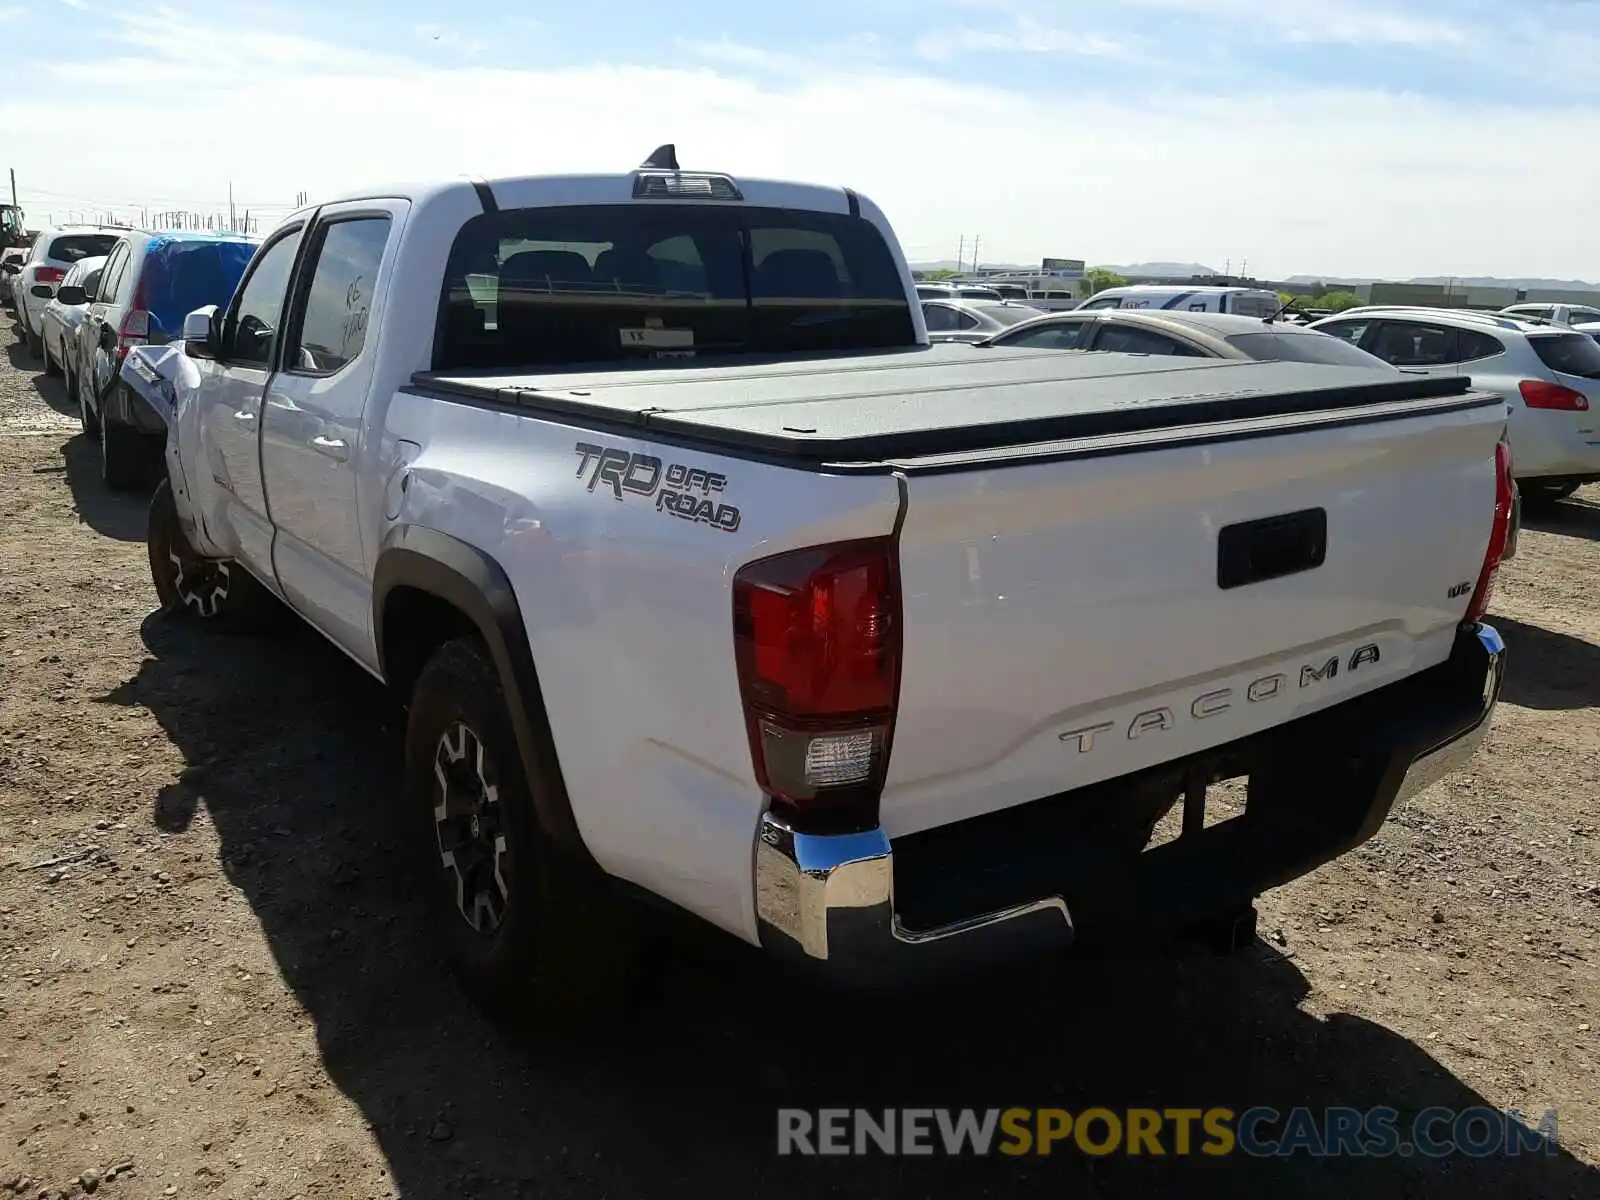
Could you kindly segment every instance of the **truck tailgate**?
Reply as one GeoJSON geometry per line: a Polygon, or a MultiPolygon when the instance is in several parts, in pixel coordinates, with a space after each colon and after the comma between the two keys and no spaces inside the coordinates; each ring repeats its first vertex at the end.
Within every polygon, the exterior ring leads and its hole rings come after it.
{"type": "Polygon", "coordinates": [[[1115,434],[1028,448],[902,461],[905,497],[900,544],[904,612],[902,686],[881,820],[892,837],[1065,791],[1223,744],[1384,685],[1445,659],[1483,563],[1495,502],[1494,446],[1505,425],[1505,406],[1469,396],[1339,410],[1115,434]]]}

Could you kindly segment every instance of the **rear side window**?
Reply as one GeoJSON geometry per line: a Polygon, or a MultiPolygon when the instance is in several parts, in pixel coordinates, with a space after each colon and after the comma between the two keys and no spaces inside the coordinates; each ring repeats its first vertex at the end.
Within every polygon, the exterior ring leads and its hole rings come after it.
{"type": "Polygon", "coordinates": [[[1361,321],[1350,321],[1318,325],[1318,331],[1345,341],[1354,346],[1360,343],[1371,323],[1362,319],[1361,321]]]}
{"type": "Polygon", "coordinates": [[[45,258],[72,263],[84,258],[105,256],[118,241],[118,234],[76,234],[59,236],[52,240],[45,258]]]}
{"type": "Polygon", "coordinates": [[[996,344],[1007,346],[1052,349],[1078,349],[1082,343],[1084,332],[1092,325],[1087,320],[1044,325],[1011,331],[997,337],[996,344]]]}
{"type": "Polygon", "coordinates": [[[99,302],[111,302],[116,299],[132,253],[125,242],[114,249],[107,264],[102,269],[102,286],[96,295],[99,302]]]}
{"type": "Polygon", "coordinates": [[[358,356],[364,344],[375,281],[389,233],[388,216],[355,218],[333,222],[323,229],[309,286],[285,362],[287,369],[318,373],[335,373],[358,356]]]}
{"type": "Polygon", "coordinates": [[[446,269],[435,369],[527,367],[747,352],[861,349],[912,344],[911,311],[894,257],[876,227],[862,218],[798,210],[641,203],[627,205],[510,209],[475,217],[459,232],[446,269]]]}
{"type": "Polygon", "coordinates": [[[1087,302],[1080,307],[1086,310],[1103,309],[1113,309],[1118,307],[1120,303],[1120,298],[1116,297],[1109,297],[1087,302]]]}
{"type": "Polygon", "coordinates": [[[1550,336],[1530,336],[1528,340],[1543,364],[1553,371],[1593,379],[1600,379],[1600,347],[1593,338],[1577,333],[1550,336]]]}
{"type": "Polygon", "coordinates": [[[1206,357],[1200,350],[1163,334],[1137,327],[1109,324],[1102,327],[1094,345],[1094,350],[1154,355],[1206,357]]]}
{"type": "Polygon", "coordinates": [[[1502,353],[1505,348],[1498,339],[1486,333],[1473,330],[1461,330],[1457,331],[1459,361],[1475,361],[1502,353]]]}
{"type": "Polygon", "coordinates": [[[1396,366],[1432,367],[1457,362],[1456,330],[1438,325],[1404,321],[1384,321],[1371,348],[1371,353],[1396,366]]]}
{"type": "Polygon", "coordinates": [[[1265,361],[1286,361],[1383,368],[1387,364],[1342,339],[1317,332],[1293,332],[1283,331],[1241,334],[1230,336],[1226,340],[1253,359],[1265,361]]]}

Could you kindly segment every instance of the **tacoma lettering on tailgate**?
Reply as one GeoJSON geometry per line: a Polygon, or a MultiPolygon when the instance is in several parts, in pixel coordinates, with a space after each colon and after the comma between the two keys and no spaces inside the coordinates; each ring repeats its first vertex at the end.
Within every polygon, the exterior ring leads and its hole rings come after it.
{"type": "MultiPolygon", "coordinates": [[[[1363,665],[1380,662],[1380,647],[1374,643],[1356,647],[1349,655],[1331,655],[1321,662],[1305,664],[1300,667],[1297,679],[1281,671],[1252,680],[1244,689],[1222,688],[1195,696],[1185,711],[1163,706],[1138,713],[1126,722],[1126,739],[1136,740],[1153,732],[1171,729],[1180,720],[1204,720],[1219,715],[1240,703],[1259,704],[1282,696],[1292,688],[1307,688],[1337,678],[1342,670],[1348,675],[1360,669],[1363,665]]],[[[1058,737],[1061,742],[1075,743],[1078,753],[1088,753],[1096,748],[1096,736],[1119,728],[1119,722],[1105,721],[1061,732],[1058,737]]]]}
{"type": "Polygon", "coordinates": [[[616,500],[622,501],[629,495],[655,498],[655,509],[683,520],[704,524],[724,532],[734,532],[740,527],[741,515],[738,507],[714,501],[709,497],[723,492],[727,483],[726,476],[680,463],[666,463],[659,457],[579,441],[574,449],[581,459],[575,477],[587,480],[587,490],[593,492],[602,487],[608,488],[616,500]]]}

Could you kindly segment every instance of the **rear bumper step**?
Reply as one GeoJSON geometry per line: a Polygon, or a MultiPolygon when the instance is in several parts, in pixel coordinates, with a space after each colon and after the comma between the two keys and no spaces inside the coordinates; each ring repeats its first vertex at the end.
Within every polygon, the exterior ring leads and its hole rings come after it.
{"type": "Polygon", "coordinates": [[[763,944],[773,955],[795,960],[831,981],[849,984],[885,983],[1143,931],[1181,928],[1242,904],[1266,890],[1307,873],[1373,836],[1396,805],[1462,767],[1485,738],[1504,674],[1504,644],[1491,625],[1463,627],[1450,659],[1440,666],[1339,706],[1181,762],[895,840],[881,830],[821,835],[796,831],[769,813],[763,819],[755,854],[756,902],[763,944]],[[1249,796],[1242,816],[1205,828],[1200,817],[1207,782],[1249,776],[1249,796]],[[1183,836],[1142,854],[1127,831],[1186,794],[1183,836]]]}

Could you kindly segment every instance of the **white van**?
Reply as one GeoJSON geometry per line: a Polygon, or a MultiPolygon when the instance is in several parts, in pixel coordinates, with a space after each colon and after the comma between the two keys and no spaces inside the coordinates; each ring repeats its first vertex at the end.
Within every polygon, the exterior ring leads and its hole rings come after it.
{"type": "Polygon", "coordinates": [[[1106,308],[1167,310],[1228,313],[1266,318],[1276,313],[1284,306],[1278,293],[1272,290],[1225,286],[1189,287],[1175,285],[1131,285],[1105,289],[1095,294],[1081,306],[1084,310],[1106,308]]]}

